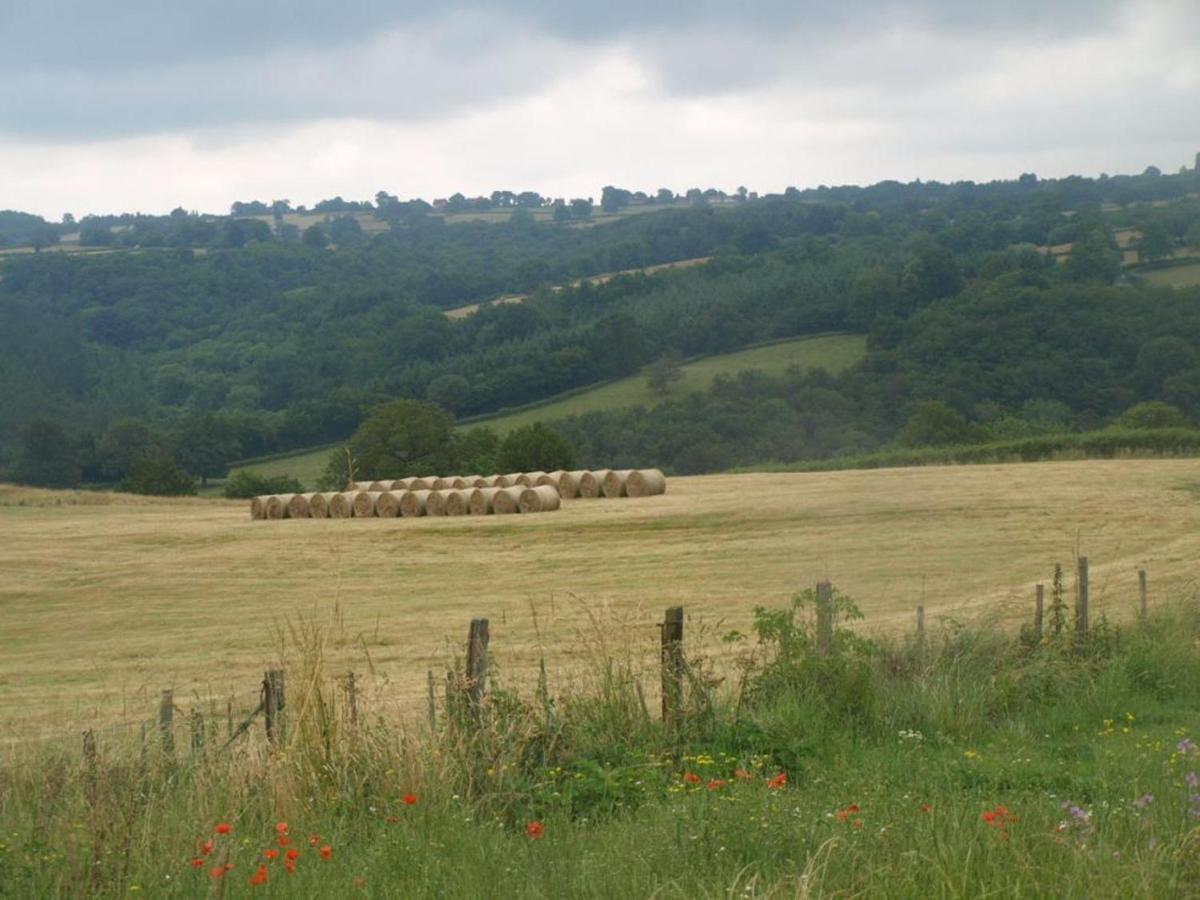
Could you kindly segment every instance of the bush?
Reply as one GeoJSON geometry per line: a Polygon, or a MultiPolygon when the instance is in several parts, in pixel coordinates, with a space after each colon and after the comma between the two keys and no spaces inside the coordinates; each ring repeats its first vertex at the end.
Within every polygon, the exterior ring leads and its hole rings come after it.
{"type": "Polygon", "coordinates": [[[574,466],[575,450],[571,443],[557,431],[540,422],[512,430],[500,444],[498,456],[499,468],[504,471],[517,472],[568,470],[574,466]]]}
{"type": "Polygon", "coordinates": [[[272,476],[250,470],[238,470],[229,477],[224,486],[223,496],[229,499],[245,499],[257,496],[273,494],[297,493],[303,490],[303,485],[295,478],[287,474],[272,476]]]}
{"type": "Polygon", "coordinates": [[[131,473],[119,486],[121,490],[131,493],[147,495],[170,496],[195,495],[198,491],[195,479],[178,467],[173,458],[163,455],[142,461],[135,466],[131,473]]]}

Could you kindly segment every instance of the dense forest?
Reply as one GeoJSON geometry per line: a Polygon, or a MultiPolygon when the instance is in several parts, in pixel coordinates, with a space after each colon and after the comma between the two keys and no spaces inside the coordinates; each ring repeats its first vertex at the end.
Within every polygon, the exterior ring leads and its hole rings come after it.
{"type": "MultiPolygon", "coordinates": [[[[140,224],[143,241],[88,255],[49,251],[3,257],[0,267],[0,475],[35,483],[118,482],[150,458],[203,478],[218,475],[235,459],[346,438],[380,402],[402,397],[427,400],[460,417],[499,410],[634,372],[667,354],[697,356],[815,332],[852,331],[869,335],[868,359],[846,374],[741,375],[653,409],[594,414],[562,425],[584,462],[654,464],[685,472],[870,451],[900,438],[916,412],[941,420],[946,441],[1100,427],[1140,401],[1166,400],[1194,420],[1200,417],[1200,290],[1152,287],[1122,263],[1114,232],[1132,228],[1139,263],[1154,265],[1200,244],[1200,178],[1192,169],[1165,176],[1152,167],[1139,176],[1042,180],[1031,175],[992,184],[887,183],[724,200],[705,196],[593,225],[565,216],[535,218],[516,196],[499,200],[513,209],[507,220],[453,222],[395,198],[330,208],[320,241],[238,215],[209,220],[180,212],[140,224]],[[582,276],[698,257],[713,257],[703,266],[554,289],[582,276]],[[464,318],[447,318],[444,310],[512,292],[529,293],[525,303],[488,305],[464,318]],[[351,215],[366,209],[387,227],[368,235],[351,215]]],[[[0,234],[33,247],[48,224],[22,214],[0,213],[0,234]]],[[[650,200],[608,188],[605,209],[650,200]]],[[[81,223],[116,235],[120,217],[81,223]]]]}

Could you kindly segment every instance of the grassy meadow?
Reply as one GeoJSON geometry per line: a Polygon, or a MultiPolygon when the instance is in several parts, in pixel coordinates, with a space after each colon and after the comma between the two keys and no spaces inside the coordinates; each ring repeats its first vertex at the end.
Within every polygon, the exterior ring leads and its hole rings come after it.
{"type": "Polygon", "coordinates": [[[1180,287],[1192,287],[1200,284],[1200,262],[1194,262],[1185,264],[1147,270],[1141,273],[1151,283],[1159,286],[1180,287]]]}
{"type": "MultiPolygon", "coordinates": [[[[682,377],[673,387],[672,396],[705,389],[717,374],[734,374],[747,368],[777,374],[794,365],[807,369],[822,368],[834,373],[842,371],[862,359],[866,352],[864,336],[836,334],[796,339],[698,359],[681,366],[682,377]]],[[[573,393],[566,397],[471,421],[462,426],[466,428],[485,425],[502,434],[524,425],[592,411],[641,405],[653,406],[662,399],[648,388],[646,374],[638,374],[596,387],[573,393]]],[[[268,475],[289,474],[311,488],[324,470],[332,447],[328,446],[233,467],[249,469],[268,475]]]]}
{"type": "Polygon", "coordinates": [[[392,709],[419,709],[427,670],[444,671],[474,616],[490,617],[497,666],[526,682],[544,654],[553,680],[566,678],[578,660],[571,640],[586,630],[637,653],[652,655],[663,607],[677,603],[710,628],[746,629],[755,605],[782,602],[803,586],[827,577],[862,606],[871,627],[907,627],[922,602],[932,621],[983,614],[1011,621],[1028,616],[1034,582],[1048,580],[1056,560],[1068,566],[1077,549],[1092,559],[1094,603],[1119,619],[1134,601],[1137,567],[1147,567],[1155,596],[1192,589],[1200,553],[1200,460],[1154,460],[709,476],[670,479],[667,495],[639,500],[568,502],[560,512],[536,516],[454,519],[251,522],[246,503],[0,488],[0,569],[0,631],[9,639],[0,666],[0,723],[8,735],[40,735],[138,718],[154,707],[159,689],[173,685],[181,707],[223,708],[232,694],[239,708],[251,703],[261,672],[279,653],[279,628],[298,613],[339,621],[340,644],[330,653],[337,666],[370,669],[392,709]]]}

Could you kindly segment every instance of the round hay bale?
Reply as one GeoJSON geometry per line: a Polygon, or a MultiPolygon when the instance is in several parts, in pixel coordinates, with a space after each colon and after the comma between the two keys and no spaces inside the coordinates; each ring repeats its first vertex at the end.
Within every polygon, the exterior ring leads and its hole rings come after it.
{"type": "Polygon", "coordinates": [[[288,504],[288,517],[294,519],[307,518],[311,518],[311,499],[314,495],[311,492],[307,494],[294,494],[288,504]]]}
{"type": "Polygon", "coordinates": [[[430,490],[408,490],[401,495],[400,504],[400,513],[402,517],[417,517],[426,515],[426,503],[430,490]]]}
{"type": "Polygon", "coordinates": [[[426,499],[426,516],[443,516],[447,514],[446,507],[448,490],[431,490],[426,499]]]}
{"type": "Polygon", "coordinates": [[[523,473],[518,472],[516,473],[510,473],[503,476],[506,480],[506,484],[496,486],[517,486],[519,483],[519,478],[523,473]]]}
{"type": "Polygon", "coordinates": [[[281,495],[271,495],[267,498],[266,507],[266,514],[268,519],[281,519],[288,518],[289,513],[288,506],[294,494],[283,494],[281,495]]]}
{"type": "Polygon", "coordinates": [[[469,483],[467,478],[460,476],[456,476],[449,479],[449,489],[456,490],[461,490],[470,487],[474,487],[474,485],[469,483]]]}
{"type": "Polygon", "coordinates": [[[469,514],[469,507],[470,499],[473,489],[452,489],[446,492],[445,513],[448,516],[456,516],[469,514]]]}
{"type": "Polygon", "coordinates": [[[447,490],[452,488],[452,478],[446,477],[437,477],[431,480],[431,490],[447,490]]]}
{"type": "Polygon", "coordinates": [[[369,483],[365,490],[372,492],[380,493],[390,489],[391,485],[391,480],[377,480],[369,483]]]}
{"type": "Polygon", "coordinates": [[[579,479],[577,496],[592,499],[602,496],[603,482],[611,470],[603,469],[585,472],[579,479]]]}
{"type": "Polygon", "coordinates": [[[351,482],[347,485],[346,492],[351,492],[369,490],[372,482],[368,481],[354,481],[356,482],[351,482]]]}
{"type": "Polygon", "coordinates": [[[629,497],[642,497],[665,494],[666,489],[666,479],[662,472],[657,469],[632,470],[626,481],[626,492],[629,497]]]}
{"type": "Polygon", "coordinates": [[[380,493],[375,506],[377,517],[398,517],[400,514],[400,502],[403,492],[391,490],[380,493]]]}
{"type": "Polygon", "coordinates": [[[328,493],[316,493],[312,494],[309,501],[310,513],[313,518],[327,518],[330,516],[329,507],[329,502],[337,494],[330,492],[328,493]]]}
{"type": "Polygon", "coordinates": [[[526,488],[515,486],[497,489],[492,499],[493,512],[498,515],[519,513],[521,494],[526,488]]]}
{"type": "Polygon", "coordinates": [[[521,491],[519,505],[521,513],[532,513],[553,511],[560,508],[560,496],[556,487],[546,484],[533,487],[528,487],[521,491]]]}
{"type": "Polygon", "coordinates": [[[547,473],[541,470],[527,473],[522,473],[517,479],[516,484],[527,487],[533,487],[540,483],[541,478],[547,477],[547,473]]]}
{"type": "Polygon", "coordinates": [[[408,490],[412,491],[427,490],[433,489],[432,484],[435,479],[432,477],[416,477],[409,480],[408,490]]]}
{"type": "Polygon", "coordinates": [[[580,495],[579,491],[580,481],[585,474],[587,474],[586,470],[576,470],[562,473],[559,479],[558,485],[560,496],[564,499],[575,499],[580,495]]]}
{"type": "Polygon", "coordinates": [[[372,491],[360,491],[353,494],[353,516],[357,518],[364,518],[376,516],[376,504],[378,499],[382,492],[372,491]]]}
{"type": "Polygon", "coordinates": [[[393,480],[390,489],[391,491],[400,492],[410,489],[410,483],[411,479],[405,478],[393,480]]]}
{"type": "Polygon", "coordinates": [[[512,483],[506,475],[495,474],[484,478],[485,484],[480,487],[488,488],[502,488],[512,486],[512,483]]]}
{"type": "Polygon", "coordinates": [[[469,503],[469,515],[485,515],[493,513],[493,500],[496,493],[503,489],[494,487],[477,488],[470,492],[469,503]]]}
{"type": "Polygon", "coordinates": [[[250,514],[252,520],[262,520],[266,519],[266,504],[268,499],[266,495],[252,497],[250,504],[250,514]]]}
{"type": "Polygon", "coordinates": [[[471,489],[482,488],[489,486],[486,483],[487,479],[483,477],[475,475],[464,477],[466,484],[464,489],[473,490],[471,489]]]}
{"type": "Polygon", "coordinates": [[[626,487],[626,481],[633,470],[610,470],[602,481],[602,489],[603,493],[606,498],[616,498],[627,496],[626,487]]]}
{"type": "Polygon", "coordinates": [[[339,519],[350,518],[353,514],[353,504],[355,493],[351,491],[336,493],[329,499],[328,507],[330,517],[339,519]]]}
{"type": "Polygon", "coordinates": [[[564,472],[561,470],[556,470],[540,476],[533,486],[550,485],[558,489],[559,481],[564,472]]]}

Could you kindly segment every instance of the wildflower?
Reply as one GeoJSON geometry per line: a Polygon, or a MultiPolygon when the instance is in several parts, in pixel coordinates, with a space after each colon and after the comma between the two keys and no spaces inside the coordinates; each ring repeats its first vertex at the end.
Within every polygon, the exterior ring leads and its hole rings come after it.
{"type": "Polygon", "coordinates": [[[1185,781],[1189,787],[1196,788],[1194,787],[1200,786],[1200,776],[1198,776],[1196,772],[1192,771],[1187,773],[1185,776],[1185,781]]]}
{"type": "Polygon", "coordinates": [[[920,810],[922,813],[929,814],[933,812],[933,806],[928,803],[924,803],[920,805],[920,810]]]}
{"type": "Polygon", "coordinates": [[[249,884],[252,886],[256,886],[264,884],[268,879],[268,868],[264,865],[260,865],[254,875],[249,878],[249,884]]]}
{"type": "Polygon", "coordinates": [[[214,843],[211,839],[204,842],[201,846],[201,854],[206,857],[210,855],[214,847],[214,843]]]}
{"type": "Polygon", "coordinates": [[[230,825],[226,823],[220,823],[215,826],[215,832],[220,835],[225,835],[230,833],[231,829],[230,825]]]}
{"type": "Polygon", "coordinates": [[[963,754],[966,759],[973,760],[979,758],[980,754],[976,750],[972,749],[967,749],[963,754]]]}
{"type": "Polygon", "coordinates": [[[286,835],[281,835],[277,838],[277,842],[280,847],[286,847],[290,845],[291,841],[290,837],[286,835]]]}
{"type": "Polygon", "coordinates": [[[332,849],[330,845],[325,845],[320,848],[320,854],[322,859],[327,860],[331,859],[332,855],[332,849]]]}
{"type": "Polygon", "coordinates": [[[1154,796],[1151,794],[1146,794],[1133,802],[1133,805],[1139,809],[1146,809],[1154,800],[1154,796]]]}
{"type": "Polygon", "coordinates": [[[404,795],[403,801],[405,805],[411,806],[417,804],[418,800],[417,796],[411,793],[404,795]]]}
{"type": "Polygon", "coordinates": [[[526,827],[526,833],[529,838],[535,840],[542,838],[544,834],[544,827],[541,822],[536,820],[528,823],[526,827]]]}
{"type": "Polygon", "coordinates": [[[752,773],[740,768],[736,768],[733,773],[734,777],[740,780],[751,780],[755,777],[752,773]]]}
{"type": "Polygon", "coordinates": [[[268,861],[272,861],[279,857],[279,851],[273,848],[264,851],[264,856],[268,861]]]}
{"type": "Polygon", "coordinates": [[[781,789],[785,787],[787,783],[787,777],[786,772],[780,772],[780,773],[766,782],[767,789],[781,789]]]}
{"type": "Polygon", "coordinates": [[[300,851],[295,849],[289,849],[286,854],[286,860],[294,861],[300,857],[300,851]]]}
{"type": "MultiPolygon", "coordinates": [[[[851,816],[858,814],[861,810],[857,804],[852,804],[837,811],[835,815],[838,821],[844,822],[850,819],[851,816]]],[[[860,821],[855,827],[862,827],[860,821]]]]}
{"type": "Polygon", "coordinates": [[[686,772],[683,776],[684,781],[690,784],[699,784],[702,780],[700,776],[694,773],[686,772]]]}
{"type": "Polygon", "coordinates": [[[983,821],[991,827],[999,831],[1005,831],[1008,825],[1018,821],[1017,817],[1011,814],[1004,805],[997,805],[994,810],[985,810],[982,814],[983,821]]]}
{"type": "Polygon", "coordinates": [[[276,832],[280,835],[286,835],[289,831],[289,826],[286,822],[282,822],[277,823],[275,827],[276,832]]]}
{"type": "Polygon", "coordinates": [[[197,869],[202,868],[205,864],[205,860],[202,858],[196,858],[191,861],[192,867],[197,869]]]}
{"type": "Polygon", "coordinates": [[[720,779],[713,779],[708,782],[707,787],[710,790],[719,790],[726,787],[728,783],[726,780],[720,779]]]}
{"type": "Polygon", "coordinates": [[[210,869],[209,874],[211,878],[215,879],[219,879],[224,876],[225,872],[224,867],[218,866],[210,869]]]}
{"type": "Polygon", "coordinates": [[[295,873],[296,869],[296,864],[294,860],[286,860],[284,864],[286,870],[289,875],[295,873]]]}
{"type": "Polygon", "coordinates": [[[312,834],[309,839],[310,846],[315,847],[319,844],[321,840],[319,836],[320,835],[312,834]]]}
{"type": "Polygon", "coordinates": [[[388,816],[386,819],[387,823],[392,824],[398,824],[400,820],[398,816],[388,816]]]}
{"type": "Polygon", "coordinates": [[[364,877],[360,876],[354,878],[353,883],[354,888],[359,890],[364,889],[366,885],[366,881],[364,877]]]}
{"type": "Polygon", "coordinates": [[[1177,743],[1176,748],[1177,752],[1181,754],[1186,754],[1196,752],[1198,748],[1196,743],[1191,738],[1185,737],[1177,743]]]}

